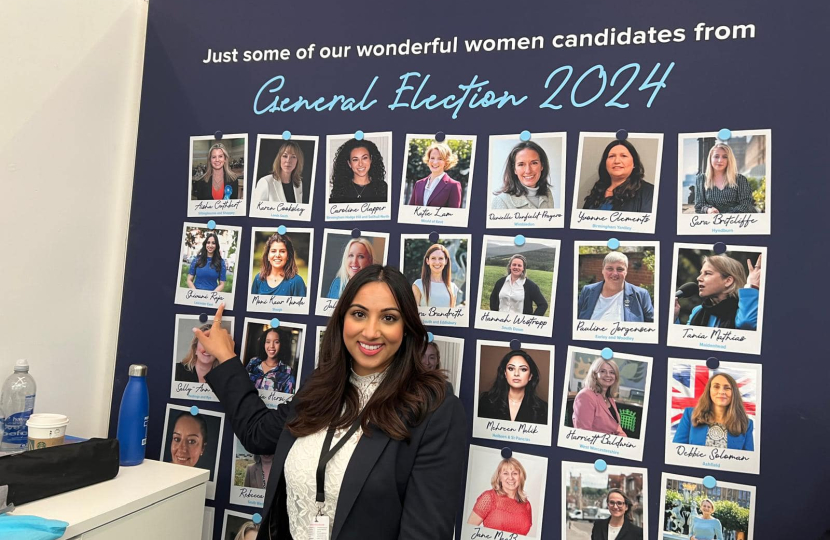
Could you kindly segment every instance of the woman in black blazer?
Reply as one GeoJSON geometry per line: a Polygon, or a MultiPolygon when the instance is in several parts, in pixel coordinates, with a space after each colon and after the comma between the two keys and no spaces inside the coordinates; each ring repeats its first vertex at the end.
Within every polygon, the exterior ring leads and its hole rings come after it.
{"type": "Polygon", "coordinates": [[[506,353],[499,364],[492,387],[479,396],[478,411],[478,417],[500,420],[530,423],[547,424],[548,418],[548,403],[536,395],[536,389],[540,381],[540,372],[534,360],[526,351],[520,349],[506,353]]]}
{"type": "Polygon", "coordinates": [[[329,534],[332,540],[364,539],[450,538],[461,493],[466,440],[465,414],[459,400],[452,394],[440,373],[425,369],[420,361],[428,336],[407,281],[396,268],[373,265],[358,272],[347,284],[325,331],[317,368],[291,401],[272,411],[263,404],[234,351],[231,338],[220,326],[222,307],[218,311],[209,333],[195,332],[203,344],[221,363],[208,378],[208,383],[220,399],[240,441],[253,454],[275,454],[266,490],[262,525],[257,539],[289,539],[306,531],[318,508],[318,487],[323,495],[322,514],[330,519],[329,534]],[[328,441],[333,450],[345,440],[325,467],[324,486],[318,486],[316,475],[319,459],[328,441]]]}
{"type": "Polygon", "coordinates": [[[643,529],[631,523],[631,501],[627,495],[621,490],[617,488],[610,489],[606,497],[606,501],[611,517],[606,519],[594,522],[594,524],[591,535],[591,540],[608,540],[609,536],[609,529],[613,529],[617,531],[616,540],[643,540],[643,529]]]}
{"type": "Polygon", "coordinates": [[[645,172],[644,167],[637,151],[633,144],[627,140],[614,140],[606,146],[598,167],[598,179],[585,199],[583,209],[609,210],[626,212],[653,213],[653,205],[654,185],[644,180],[645,172]]]}

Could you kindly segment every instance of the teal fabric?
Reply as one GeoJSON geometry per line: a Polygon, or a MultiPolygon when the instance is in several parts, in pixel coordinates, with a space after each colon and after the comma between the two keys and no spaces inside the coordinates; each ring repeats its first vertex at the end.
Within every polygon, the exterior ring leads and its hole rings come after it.
{"type": "Polygon", "coordinates": [[[18,516],[5,514],[7,515],[0,515],[0,538],[13,538],[16,540],[54,540],[60,538],[64,533],[68,526],[67,522],[42,518],[34,516],[18,516]]]}

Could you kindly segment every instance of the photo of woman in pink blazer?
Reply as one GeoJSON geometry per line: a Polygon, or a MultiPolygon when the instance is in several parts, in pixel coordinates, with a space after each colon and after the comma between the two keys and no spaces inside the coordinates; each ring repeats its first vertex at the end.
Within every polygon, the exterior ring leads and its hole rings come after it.
{"type": "Polygon", "coordinates": [[[449,208],[460,208],[462,191],[461,183],[449,177],[445,171],[453,168],[458,162],[458,157],[446,143],[434,142],[427,149],[422,161],[430,168],[430,175],[416,182],[411,196],[408,205],[427,206],[449,208]]]}
{"type": "Polygon", "coordinates": [[[573,405],[573,427],[580,429],[625,437],[627,436],[620,424],[620,418],[614,398],[618,395],[620,380],[619,367],[612,361],[607,361],[598,357],[592,364],[584,380],[583,387],[576,396],[573,405]]]}

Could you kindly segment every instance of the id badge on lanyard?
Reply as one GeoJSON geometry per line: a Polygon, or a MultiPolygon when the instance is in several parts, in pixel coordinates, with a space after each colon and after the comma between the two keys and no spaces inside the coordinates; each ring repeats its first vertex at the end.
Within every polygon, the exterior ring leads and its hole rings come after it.
{"type": "Polygon", "coordinates": [[[316,474],[317,489],[316,490],[316,500],[318,507],[317,515],[313,518],[309,525],[309,540],[329,540],[330,536],[330,518],[323,513],[323,507],[325,500],[325,469],[328,462],[343,446],[348,439],[355,433],[360,426],[360,416],[354,422],[348,431],[338,442],[332,449],[331,446],[335,432],[334,428],[329,428],[322,448],[316,474]]]}

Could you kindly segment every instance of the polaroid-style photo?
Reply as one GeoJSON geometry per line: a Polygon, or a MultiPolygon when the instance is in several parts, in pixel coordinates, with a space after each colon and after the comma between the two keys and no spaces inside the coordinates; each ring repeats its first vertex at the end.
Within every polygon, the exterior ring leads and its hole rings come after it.
{"type": "Polygon", "coordinates": [[[299,388],[302,367],[306,324],[281,321],[278,327],[273,327],[270,320],[249,318],[246,317],[244,323],[241,358],[245,368],[267,407],[274,408],[290,400],[299,388]]]}
{"type": "Polygon", "coordinates": [[[176,304],[216,309],[220,303],[224,303],[226,312],[233,309],[236,284],[236,274],[242,231],[241,227],[216,225],[212,230],[207,225],[184,222],[179,267],[177,273],[177,284],[174,303],[176,304]]]}
{"type": "Polygon", "coordinates": [[[548,458],[515,452],[508,458],[504,458],[500,449],[471,445],[468,466],[461,539],[542,539],[542,531],[548,458]]]}
{"type": "Polygon", "coordinates": [[[258,508],[263,508],[266,488],[273,460],[273,455],[254,455],[247,451],[239,440],[234,435],[234,446],[233,461],[231,465],[232,484],[230,490],[229,503],[258,508]]]}
{"type": "Polygon", "coordinates": [[[553,385],[554,346],[524,343],[521,349],[513,350],[508,342],[480,340],[477,342],[476,385],[474,403],[475,417],[473,421],[473,436],[486,439],[550,446],[552,435],[553,385]]]}
{"type": "Polygon", "coordinates": [[[218,141],[213,135],[190,137],[190,150],[187,217],[245,216],[246,205],[245,176],[245,168],[247,152],[247,134],[228,134],[218,141]]]}
{"type": "Polygon", "coordinates": [[[205,506],[204,509],[202,531],[201,540],[213,540],[213,534],[215,515],[215,509],[209,506],[205,506]]]}
{"type": "Polygon", "coordinates": [[[652,358],[615,352],[610,360],[603,359],[599,350],[569,346],[567,358],[558,440],[557,446],[627,459],[642,461],[652,372],[652,358]]]}
{"type": "Polygon", "coordinates": [[[419,307],[420,316],[425,325],[469,327],[469,289],[468,262],[471,245],[471,234],[454,234],[444,235],[435,243],[431,242],[428,234],[400,234],[402,245],[400,267],[404,275],[412,284],[412,289],[419,307]]]}
{"type": "Polygon", "coordinates": [[[643,468],[608,464],[606,469],[601,472],[597,470],[594,463],[586,463],[562,461],[562,497],[561,540],[582,540],[592,538],[609,538],[609,527],[619,528],[618,538],[639,538],[648,539],[648,496],[647,468],[643,468]]]}
{"type": "Polygon", "coordinates": [[[481,258],[479,285],[479,301],[475,317],[475,328],[502,331],[517,334],[551,337],[553,330],[553,317],[560,250],[560,240],[528,238],[521,245],[517,245],[515,237],[485,235],[481,258]]]}
{"type": "Polygon", "coordinates": [[[247,304],[247,311],[271,313],[300,314],[308,315],[310,306],[310,285],[312,277],[313,228],[290,228],[281,234],[277,229],[252,227],[250,262],[250,282],[247,304]]]}
{"type": "Polygon", "coordinates": [[[422,364],[429,369],[435,369],[440,370],[451,385],[455,395],[459,397],[464,347],[464,340],[460,338],[433,335],[433,341],[429,342],[422,357],[422,364]]]}
{"type": "Polygon", "coordinates": [[[573,339],[590,341],[643,343],[658,344],[658,313],[659,241],[622,241],[617,249],[611,251],[606,242],[590,242],[576,241],[574,245],[574,280],[575,284],[573,314],[573,339]]]}
{"type": "Polygon", "coordinates": [[[315,343],[314,369],[318,368],[320,353],[320,349],[326,328],[326,326],[316,326],[315,343]]]}
{"type": "MultiPolygon", "coordinates": [[[[209,330],[212,325],[212,319],[205,323],[201,323],[198,316],[177,314],[175,320],[172,374],[171,383],[171,398],[218,402],[217,398],[204,379],[211,370],[220,364],[216,358],[205,351],[193,334],[192,329],[199,328],[204,331],[209,330]]],[[[221,325],[233,338],[234,316],[223,316],[221,325]]]]}
{"type": "Polygon", "coordinates": [[[398,218],[399,223],[426,224],[454,227],[467,227],[469,215],[469,199],[472,188],[472,183],[475,160],[476,136],[448,135],[440,142],[435,139],[435,135],[407,134],[405,142],[401,191],[398,218]]]}
{"type": "Polygon", "coordinates": [[[727,362],[721,361],[716,369],[709,369],[705,360],[668,358],[668,389],[666,413],[665,463],[681,466],[760,474],[761,408],[762,364],[727,362]]]}
{"type": "Polygon", "coordinates": [[[311,214],[314,192],[319,137],[315,136],[292,135],[287,141],[280,135],[258,135],[251,198],[250,216],[255,217],[295,221],[311,221],[311,214]]]}
{"type": "Polygon", "coordinates": [[[703,486],[703,478],[679,475],[663,472],[661,482],[661,495],[659,527],[659,539],[666,540],[697,538],[742,538],[746,540],[753,540],[756,502],[756,487],[752,486],[722,481],[718,480],[716,486],[710,489],[703,486]]]}
{"type": "Polygon", "coordinates": [[[766,280],[767,247],[730,245],[724,253],[717,255],[711,245],[674,243],[672,282],[676,290],[671,300],[667,338],[667,345],[672,346],[753,354],[761,354],[762,324],[766,280]]]}
{"type": "Polygon", "coordinates": [[[729,140],[719,140],[716,132],[680,134],[678,138],[678,194],[677,235],[737,234],[741,235],[770,234],[771,192],[771,129],[732,131],[729,140]]]}
{"type": "Polygon", "coordinates": [[[629,133],[625,140],[619,140],[614,133],[581,132],[580,137],[571,220],[571,229],[601,230],[640,233],[654,233],[656,216],[662,153],[663,134],[629,133]]]}
{"type": "Polygon", "coordinates": [[[534,133],[531,140],[521,141],[519,134],[489,136],[489,150],[487,196],[488,205],[486,228],[564,228],[564,183],[566,167],[566,132],[534,133]]]}
{"type": "Polygon", "coordinates": [[[255,540],[259,531],[260,525],[253,522],[253,514],[246,514],[230,510],[225,510],[221,540],[255,540]]]}
{"type": "Polygon", "coordinates": [[[341,294],[349,280],[360,270],[373,264],[387,265],[387,248],[389,244],[389,233],[361,231],[361,236],[353,238],[352,231],[325,229],[323,237],[323,251],[322,266],[319,270],[318,296],[314,313],[319,316],[330,316],[336,306],[341,294]]]}
{"type": "Polygon", "coordinates": [[[351,134],[327,136],[326,171],[326,221],[391,220],[391,168],[392,132],[386,132],[366,133],[360,141],[351,134]]]}
{"type": "Polygon", "coordinates": [[[214,500],[221,449],[221,443],[224,424],[224,413],[201,409],[198,414],[193,414],[190,407],[167,404],[161,452],[162,461],[169,463],[208,470],[211,474],[207,483],[206,498],[214,500]]]}

